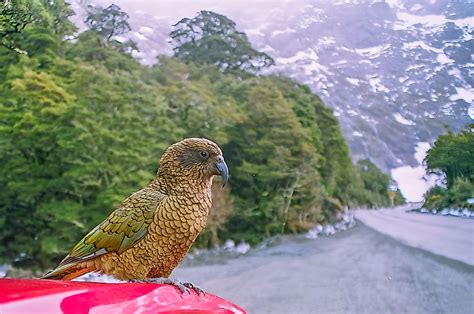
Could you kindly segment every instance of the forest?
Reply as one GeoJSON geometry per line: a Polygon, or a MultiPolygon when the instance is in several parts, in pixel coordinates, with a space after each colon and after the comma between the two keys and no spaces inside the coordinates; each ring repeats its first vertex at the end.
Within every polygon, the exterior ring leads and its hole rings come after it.
{"type": "MultiPolygon", "coordinates": [[[[214,246],[229,238],[254,244],[274,234],[304,232],[316,223],[333,222],[344,208],[386,206],[390,203],[387,192],[390,178],[368,160],[353,163],[339,124],[332,111],[309,88],[281,75],[261,75],[261,70],[274,64],[272,57],[253,49],[245,34],[237,30],[235,23],[224,15],[202,10],[195,17],[179,20],[170,35],[174,48],[174,56],[159,56],[154,66],[144,66],[132,56],[139,49],[133,41],[117,41],[115,36],[127,33],[131,28],[127,21],[128,15],[114,4],[106,8],[90,7],[85,22],[87,30],[81,32],[67,19],[75,13],[64,0],[2,1],[0,11],[0,261],[18,266],[45,269],[52,266],[87,232],[106,217],[124,198],[145,185],[154,177],[160,156],[166,147],[186,137],[205,137],[216,141],[223,149],[230,171],[229,185],[222,189],[216,185],[213,189],[214,201],[207,228],[197,242],[200,247],[214,246]]],[[[399,193],[396,203],[402,203],[403,199],[399,193]]]]}

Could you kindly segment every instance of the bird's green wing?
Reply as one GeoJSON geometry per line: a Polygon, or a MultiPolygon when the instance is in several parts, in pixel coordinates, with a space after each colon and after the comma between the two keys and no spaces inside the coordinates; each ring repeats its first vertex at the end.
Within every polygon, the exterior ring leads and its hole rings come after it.
{"type": "Polygon", "coordinates": [[[133,194],[121,204],[100,224],[91,231],[78,243],[74,247],[68,255],[61,262],[58,267],[68,264],[84,261],[109,252],[116,252],[120,254],[135,244],[147,234],[149,226],[153,219],[153,216],[159,204],[163,198],[162,194],[154,190],[145,188],[133,194]]]}

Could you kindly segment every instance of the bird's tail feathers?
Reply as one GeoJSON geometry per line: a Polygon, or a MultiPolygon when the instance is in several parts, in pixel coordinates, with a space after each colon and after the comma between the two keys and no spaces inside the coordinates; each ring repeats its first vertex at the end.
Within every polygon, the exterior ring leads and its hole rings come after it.
{"type": "Polygon", "coordinates": [[[78,265],[76,264],[66,264],[48,272],[41,277],[41,279],[67,280],[71,280],[89,272],[91,271],[86,268],[80,268],[74,267],[78,265]]]}

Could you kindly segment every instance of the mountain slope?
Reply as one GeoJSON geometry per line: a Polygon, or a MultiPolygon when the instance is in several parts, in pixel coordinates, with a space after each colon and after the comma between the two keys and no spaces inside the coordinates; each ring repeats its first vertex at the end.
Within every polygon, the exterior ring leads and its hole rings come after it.
{"type": "MultiPolygon", "coordinates": [[[[172,25],[182,17],[194,15],[197,10],[206,9],[224,14],[236,21],[239,28],[247,33],[254,46],[272,56],[277,64],[269,71],[282,73],[310,86],[333,110],[340,121],[355,160],[369,157],[385,171],[403,165],[417,166],[419,162],[413,157],[417,142],[431,142],[448,126],[457,131],[472,120],[468,112],[474,117],[473,62],[474,41],[473,36],[474,22],[472,4],[458,1],[295,1],[257,2],[251,6],[244,2],[230,2],[207,1],[196,3],[185,2],[180,5],[171,7],[165,2],[127,1],[115,1],[131,16],[130,20],[133,30],[128,36],[138,42],[141,52],[137,55],[147,64],[155,62],[157,54],[170,53],[171,48],[165,39],[172,25]]],[[[107,1],[93,1],[107,6],[107,1]]]]}

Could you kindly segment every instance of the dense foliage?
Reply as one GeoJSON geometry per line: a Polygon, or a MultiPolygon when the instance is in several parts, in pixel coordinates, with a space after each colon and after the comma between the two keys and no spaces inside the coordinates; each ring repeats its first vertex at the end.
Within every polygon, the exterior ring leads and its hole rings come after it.
{"type": "Polygon", "coordinates": [[[238,70],[250,72],[258,72],[261,68],[269,66],[274,64],[274,60],[265,53],[259,52],[252,48],[247,38],[246,34],[238,31],[234,22],[225,16],[209,11],[201,11],[195,18],[184,18],[174,25],[174,29],[170,35],[175,45],[174,51],[176,57],[186,61],[190,61],[203,64],[213,64],[219,67],[223,71],[229,71],[238,70]]]}
{"type": "MultiPolygon", "coordinates": [[[[364,186],[364,202],[370,207],[376,207],[383,206],[387,207],[391,205],[389,196],[386,191],[391,182],[391,177],[384,173],[369,160],[359,160],[356,166],[364,186]]],[[[402,205],[405,201],[399,190],[397,190],[394,198],[394,205],[402,205]]]]}
{"type": "Polygon", "coordinates": [[[317,222],[331,221],[343,207],[370,204],[385,205],[387,196],[383,185],[388,179],[371,164],[369,173],[352,165],[347,146],[332,112],[308,88],[286,78],[277,76],[261,77],[248,74],[228,73],[214,64],[200,64],[171,57],[161,57],[155,67],[145,67],[131,57],[128,45],[109,38],[111,31],[103,31],[111,19],[96,14],[113,14],[125,18],[115,6],[111,12],[92,10],[95,28],[82,33],[72,41],[67,40],[75,28],[66,18],[73,13],[63,0],[35,0],[22,3],[16,14],[25,15],[20,27],[9,28],[12,18],[2,16],[0,33],[13,28],[13,33],[0,47],[0,122],[0,261],[45,268],[52,265],[81,237],[108,214],[123,198],[146,184],[154,175],[160,155],[168,145],[185,137],[202,136],[213,139],[222,146],[231,172],[229,187],[214,189],[214,204],[207,229],[199,240],[199,245],[217,244],[221,239],[230,238],[255,242],[274,233],[304,231],[317,222]]]}
{"type": "Polygon", "coordinates": [[[428,171],[434,173],[443,175],[446,180],[446,187],[437,186],[429,190],[425,196],[425,202],[424,206],[428,208],[439,209],[451,207],[468,208],[474,211],[474,204],[469,204],[468,199],[474,197],[474,125],[470,125],[457,134],[450,131],[446,134],[439,137],[429,151],[425,159],[428,171]]]}

